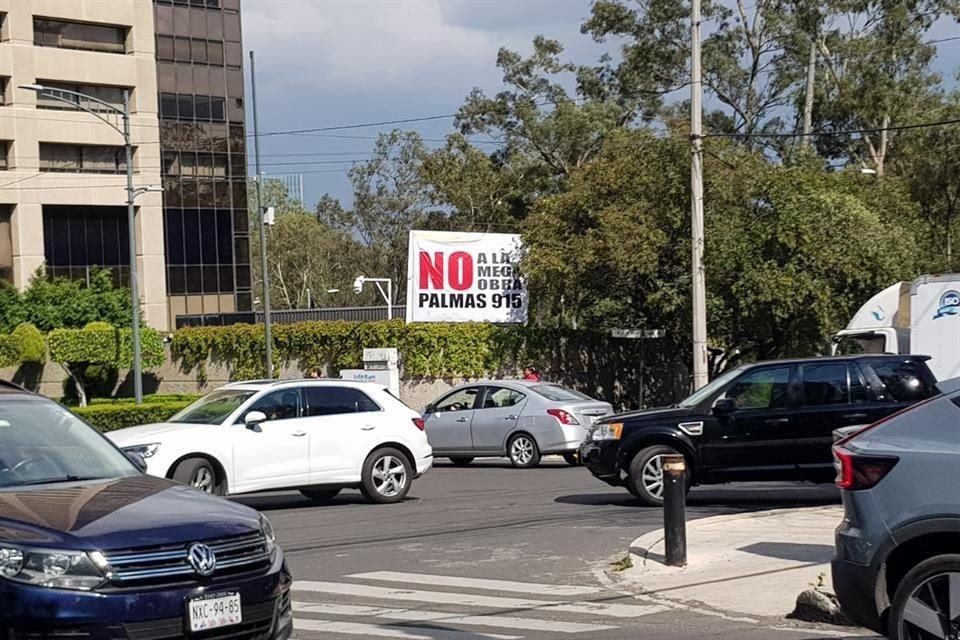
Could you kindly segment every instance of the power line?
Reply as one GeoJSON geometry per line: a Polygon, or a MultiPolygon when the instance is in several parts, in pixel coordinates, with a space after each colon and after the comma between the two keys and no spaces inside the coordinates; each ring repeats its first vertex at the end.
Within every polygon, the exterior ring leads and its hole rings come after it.
{"type": "Polygon", "coordinates": [[[880,133],[885,131],[890,132],[945,126],[960,124],[960,118],[946,120],[895,126],[831,131],[825,131],[805,133],[718,133],[703,134],[703,138],[792,138],[815,137],[826,137],[850,135],[880,133]]]}
{"type": "MultiPolygon", "coordinates": [[[[401,119],[343,125],[330,126],[295,130],[288,130],[259,133],[258,137],[266,137],[284,135],[298,135],[312,133],[355,129],[405,124],[438,120],[456,117],[456,113],[451,114],[445,114],[401,119]]],[[[253,134],[248,134],[247,137],[253,137],[253,134]]]]}

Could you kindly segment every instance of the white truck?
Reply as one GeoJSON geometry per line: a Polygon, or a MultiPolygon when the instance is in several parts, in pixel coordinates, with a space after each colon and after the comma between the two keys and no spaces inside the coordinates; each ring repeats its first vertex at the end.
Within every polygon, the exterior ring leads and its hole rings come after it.
{"type": "Polygon", "coordinates": [[[931,357],[927,364],[939,381],[960,377],[960,274],[922,275],[912,282],[899,282],[878,293],[859,309],[845,329],[833,336],[833,353],[885,353],[926,355],[931,357]]]}

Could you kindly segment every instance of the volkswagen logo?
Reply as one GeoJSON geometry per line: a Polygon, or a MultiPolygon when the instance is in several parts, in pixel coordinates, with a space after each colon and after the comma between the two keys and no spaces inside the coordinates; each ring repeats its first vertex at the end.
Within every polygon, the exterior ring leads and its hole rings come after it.
{"type": "Polygon", "coordinates": [[[199,543],[194,543],[187,549],[187,559],[189,564],[198,575],[205,577],[212,575],[216,569],[217,561],[215,552],[209,546],[199,543]]]}

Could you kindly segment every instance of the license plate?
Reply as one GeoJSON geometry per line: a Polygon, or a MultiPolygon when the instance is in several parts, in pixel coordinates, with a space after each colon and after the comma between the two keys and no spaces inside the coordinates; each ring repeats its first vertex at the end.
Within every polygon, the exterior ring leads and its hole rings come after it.
{"type": "Polygon", "coordinates": [[[237,592],[228,594],[212,596],[190,600],[188,604],[188,613],[191,632],[209,630],[238,624],[242,622],[242,612],[240,596],[237,592]]]}

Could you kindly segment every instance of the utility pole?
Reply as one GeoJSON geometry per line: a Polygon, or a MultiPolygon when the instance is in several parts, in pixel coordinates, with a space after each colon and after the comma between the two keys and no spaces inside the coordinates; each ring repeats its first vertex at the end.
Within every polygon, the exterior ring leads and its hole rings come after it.
{"type": "Polygon", "coordinates": [[[133,184],[133,158],[130,128],[130,93],[128,89],[123,90],[123,133],[125,148],[127,196],[127,204],[129,263],[132,319],[131,331],[133,354],[134,393],[136,405],[143,404],[141,347],[139,307],[140,303],[137,269],[137,255],[135,217],[135,199],[136,195],[133,184]]]}
{"type": "Polygon", "coordinates": [[[691,186],[692,268],[693,388],[696,391],[708,382],[707,332],[705,293],[705,272],[703,262],[704,244],[702,117],[702,84],[700,28],[701,24],[701,0],[692,0],[691,27],[691,133],[692,153],[691,186]]]}
{"type": "Polygon", "coordinates": [[[260,152],[258,129],[258,121],[255,64],[254,53],[251,49],[250,55],[253,123],[254,131],[255,165],[256,174],[255,179],[259,229],[262,278],[262,295],[264,319],[265,341],[265,353],[266,375],[267,379],[273,379],[272,362],[272,336],[271,311],[267,254],[266,227],[264,217],[264,208],[262,198],[260,152]]]}
{"type": "Polygon", "coordinates": [[[811,142],[810,137],[812,130],[812,120],[814,103],[815,81],[817,58],[817,42],[816,37],[811,36],[804,102],[802,129],[803,137],[801,142],[803,146],[809,146],[811,142]]]}

